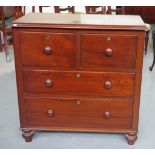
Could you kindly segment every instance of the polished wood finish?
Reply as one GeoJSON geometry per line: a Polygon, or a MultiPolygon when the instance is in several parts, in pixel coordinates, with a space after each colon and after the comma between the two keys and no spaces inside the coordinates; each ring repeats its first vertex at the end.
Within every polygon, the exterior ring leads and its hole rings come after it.
{"type": "MultiPolygon", "coordinates": [[[[124,14],[129,15],[140,15],[145,22],[148,23],[155,23],[154,17],[155,11],[155,7],[151,6],[142,6],[144,7],[140,6],[124,6],[120,8],[124,9],[123,10],[123,15],[124,14]],[[150,17],[147,16],[149,15],[150,17]]],[[[145,54],[147,54],[147,49],[148,45],[149,37],[150,30],[146,28],[145,39],[145,54]]],[[[118,14],[122,14],[122,13],[118,13],[118,14]]]]}
{"type": "Polygon", "coordinates": [[[152,24],[155,23],[155,6],[123,6],[124,10],[124,14],[133,15],[140,15],[144,21],[144,22],[152,24]]]}
{"type": "Polygon", "coordinates": [[[26,142],[31,142],[34,135],[34,131],[32,130],[22,130],[22,135],[26,142]]]}
{"type": "Polygon", "coordinates": [[[102,34],[101,33],[95,34],[81,34],[80,39],[80,49],[82,54],[81,55],[81,66],[86,67],[97,67],[102,67],[109,66],[107,67],[127,68],[135,68],[136,52],[137,41],[137,37],[138,36],[133,33],[125,34],[114,32],[112,34],[110,31],[108,35],[108,33],[102,34]],[[132,51],[134,52],[129,52],[132,51]]]}
{"type": "Polygon", "coordinates": [[[13,26],[18,27],[24,28],[29,27],[45,28],[49,29],[50,28],[60,29],[65,29],[66,27],[70,29],[81,29],[108,30],[114,29],[115,30],[141,30],[143,31],[146,28],[145,25],[142,20],[139,16],[133,16],[127,15],[129,16],[115,15],[107,15],[105,16],[101,15],[77,14],[61,14],[43,13],[31,13],[24,16],[22,18],[18,19],[14,22],[13,21],[13,26]],[[94,18],[95,18],[95,20],[91,20],[94,18]]]}
{"type": "Polygon", "coordinates": [[[33,32],[33,29],[32,32],[28,32],[26,31],[22,32],[22,30],[19,35],[20,35],[21,46],[20,44],[21,49],[22,63],[25,65],[31,65],[46,66],[50,66],[69,67],[74,67],[75,65],[75,41],[76,37],[75,33],[66,33],[62,31],[63,32],[57,33],[53,33],[53,31],[49,32],[43,32],[43,30],[38,32],[33,32]],[[38,40],[34,42],[31,41],[34,40],[38,40]],[[29,39],[31,38],[32,40],[29,39]]]}
{"type": "Polygon", "coordinates": [[[97,132],[101,132],[124,133],[129,144],[133,144],[136,139],[136,134],[138,131],[138,122],[140,98],[141,79],[144,44],[145,25],[139,17],[135,16],[113,16],[89,15],[63,14],[29,14],[13,23],[14,37],[15,62],[16,68],[20,121],[20,127],[23,132],[22,134],[26,141],[31,141],[33,136],[34,131],[40,130],[53,131],[74,131],[97,132]],[[126,22],[130,20],[129,24],[126,22]]]}
{"type": "Polygon", "coordinates": [[[86,72],[82,72],[78,71],[79,72],[55,71],[48,71],[28,70],[24,70],[23,72],[24,88],[24,92],[27,94],[49,94],[53,96],[54,95],[69,95],[92,96],[92,95],[99,96],[104,96],[129,97],[133,97],[134,91],[134,84],[135,74],[107,73],[86,72]],[[76,77],[79,76],[80,74],[80,77],[76,77]]]}
{"type": "Polygon", "coordinates": [[[135,132],[131,133],[133,132],[126,134],[126,138],[129,145],[133,145],[137,139],[137,133],[136,132],[134,133],[135,132]]]}
{"type": "Polygon", "coordinates": [[[67,128],[73,130],[82,128],[82,130],[88,129],[93,130],[98,130],[102,131],[106,128],[107,129],[111,128],[115,129],[117,128],[126,129],[131,128],[132,122],[132,101],[128,100],[115,100],[93,99],[87,99],[83,98],[71,99],[61,99],[63,98],[55,99],[49,99],[29,98],[25,98],[25,105],[24,107],[26,112],[25,115],[25,126],[28,126],[29,128],[33,128],[33,126],[42,127],[55,128],[67,128]],[[77,100],[81,100],[79,104],[77,104],[77,100]],[[112,113],[110,117],[108,113],[112,113]]]}

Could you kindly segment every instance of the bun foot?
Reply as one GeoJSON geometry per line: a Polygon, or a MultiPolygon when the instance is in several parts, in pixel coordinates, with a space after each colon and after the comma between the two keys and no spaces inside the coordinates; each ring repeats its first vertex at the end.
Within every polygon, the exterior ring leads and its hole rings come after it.
{"type": "Polygon", "coordinates": [[[25,142],[31,142],[34,135],[34,131],[32,130],[22,130],[22,136],[25,140],[25,142]]]}
{"type": "Polygon", "coordinates": [[[133,145],[135,142],[137,138],[137,133],[127,133],[125,136],[126,139],[129,145],[133,145]]]}

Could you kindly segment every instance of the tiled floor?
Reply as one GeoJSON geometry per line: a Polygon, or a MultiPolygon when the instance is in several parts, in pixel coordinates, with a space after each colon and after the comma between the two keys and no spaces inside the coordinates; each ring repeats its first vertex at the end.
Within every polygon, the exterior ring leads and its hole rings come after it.
{"type": "Polygon", "coordinates": [[[25,143],[22,137],[21,138],[21,133],[19,129],[19,119],[18,112],[17,95],[16,86],[13,57],[13,50],[11,53],[12,61],[9,63],[5,63],[4,58],[5,60],[4,53],[0,55],[0,148],[155,148],[155,141],[154,143],[155,135],[155,120],[154,122],[155,114],[155,68],[151,73],[148,68],[152,63],[153,56],[152,45],[151,39],[149,43],[148,53],[144,56],[143,73],[142,87],[141,100],[140,112],[139,129],[139,133],[137,142],[133,146],[129,146],[126,142],[124,135],[119,134],[87,133],[73,133],[51,132],[37,132],[34,137],[32,143],[25,143]]]}

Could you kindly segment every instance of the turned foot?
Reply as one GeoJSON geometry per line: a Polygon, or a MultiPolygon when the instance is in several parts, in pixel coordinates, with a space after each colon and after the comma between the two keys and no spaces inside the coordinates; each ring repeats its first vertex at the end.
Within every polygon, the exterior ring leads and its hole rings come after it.
{"type": "Polygon", "coordinates": [[[32,130],[22,130],[22,136],[25,140],[25,142],[31,142],[34,135],[34,131],[32,130]]]}
{"type": "Polygon", "coordinates": [[[135,142],[137,138],[137,133],[127,133],[125,136],[129,145],[133,145],[135,142]]]}

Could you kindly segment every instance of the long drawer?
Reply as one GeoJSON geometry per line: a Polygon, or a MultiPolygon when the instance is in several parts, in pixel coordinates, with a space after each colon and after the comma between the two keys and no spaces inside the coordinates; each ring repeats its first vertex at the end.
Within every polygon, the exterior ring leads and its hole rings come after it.
{"type": "Polygon", "coordinates": [[[24,92],[30,94],[40,94],[44,95],[48,94],[55,95],[67,95],[96,96],[103,96],[132,97],[134,93],[134,82],[135,74],[129,73],[110,73],[94,72],[78,71],[80,72],[74,71],[62,71],[40,70],[31,70],[25,69],[24,71],[23,69],[24,92]]]}
{"type": "Polygon", "coordinates": [[[20,43],[20,48],[22,63],[25,65],[35,65],[39,66],[68,67],[74,67],[75,65],[75,49],[76,43],[75,38],[76,38],[74,33],[64,33],[40,32],[33,32],[21,31],[19,34],[21,42],[20,43]]]}
{"type": "Polygon", "coordinates": [[[137,42],[138,38],[136,34],[116,34],[115,32],[112,34],[85,34],[81,34],[80,37],[80,49],[81,55],[80,59],[82,67],[93,68],[111,67],[112,68],[131,69],[135,69],[137,50],[137,42]]]}
{"type": "Polygon", "coordinates": [[[25,112],[25,127],[48,127],[52,129],[53,128],[54,129],[63,128],[63,130],[68,129],[80,129],[85,130],[89,128],[89,130],[95,130],[100,129],[101,131],[105,129],[130,129],[132,125],[132,111],[133,101],[129,100],[109,100],[93,99],[95,100],[89,99],[64,99],[36,98],[25,98],[25,102],[24,106],[25,112]]]}

